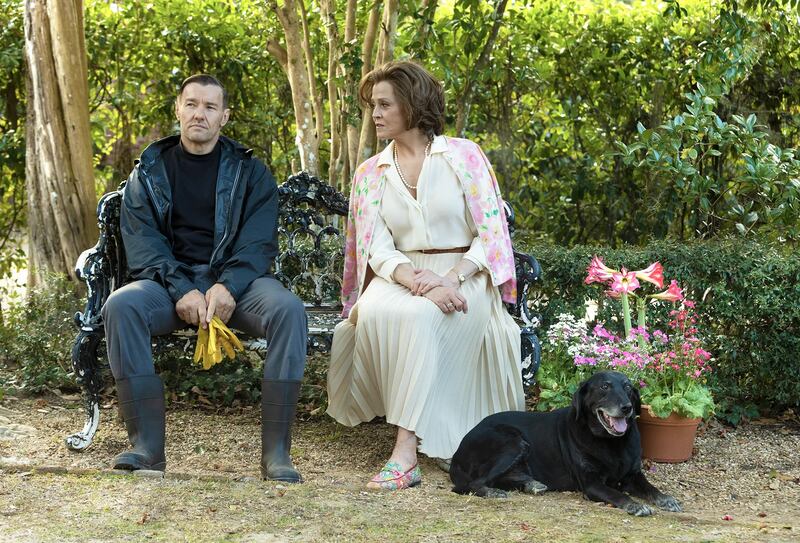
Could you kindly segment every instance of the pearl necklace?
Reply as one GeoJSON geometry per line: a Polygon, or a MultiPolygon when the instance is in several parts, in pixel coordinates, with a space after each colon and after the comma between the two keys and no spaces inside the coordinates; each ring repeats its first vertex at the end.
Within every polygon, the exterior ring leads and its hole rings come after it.
{"type": "MultiPolygon", "coordinates": [[[[401,169],[399,165],[398,158],[396,141],[393,144],[393,157],[394,165],[396,169],[402,183],[411,191],[415,191],[418,187],[413,186],[406,182],[405,178],[401,169]]],[[[431,140],[429,140],[425,148],[425,157],[429,156],[430,152],[431,144],[431,140]]]]}

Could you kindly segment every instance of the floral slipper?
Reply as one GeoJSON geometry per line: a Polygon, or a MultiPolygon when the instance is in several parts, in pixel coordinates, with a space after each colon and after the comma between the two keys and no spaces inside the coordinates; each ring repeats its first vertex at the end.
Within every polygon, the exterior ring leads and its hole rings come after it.
{"type": "Polygon", "coordinates": [[[401,471],[401,466],[396,462],[389,461],[378,474],[373,477],[366,487],[375,489],[396,490],[404,489],[419,485],[421,482],[421,471],[417,463],[406,472],[401,471]]]}

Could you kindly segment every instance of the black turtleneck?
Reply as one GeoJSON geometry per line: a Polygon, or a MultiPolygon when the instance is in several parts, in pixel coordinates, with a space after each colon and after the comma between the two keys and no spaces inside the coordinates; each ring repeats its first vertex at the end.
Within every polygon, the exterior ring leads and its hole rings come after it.
{"type": "Polygon", "coordinates": [[[210,153],[203,155],[195,155],[188,152],[179,144],[167,150],[162,154],[172,192],[172,201],[171,224],[173,235],[173,253],[177,260],[187,264],[209,264],[213,249],[215,213],[215,197],[222,143],[218,142],[210,153]]]}

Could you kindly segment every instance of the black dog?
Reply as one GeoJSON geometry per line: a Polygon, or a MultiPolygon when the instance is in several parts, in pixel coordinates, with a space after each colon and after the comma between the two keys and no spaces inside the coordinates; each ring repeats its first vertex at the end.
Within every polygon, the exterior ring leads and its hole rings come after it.
{"type": "Polygon", "coordinates": [[[485,497],[507,497],[506,490],[520,490],[534,495],[549,490],[580,490],[589,500],[606,502],[637,516],[653,514],[651,508],[630,498],[625,492],[650,502],[667,511],[682,511],[676,499],[661,492],[649,483],[642,472],[640,436],[635,419],[641,408],[639,393],[622,373],[605,371],[597,373],[581,384],[573,399],[572,406],[549,413],[501,412],[485,418],[465,436],[452,459],[450,476],[454,486],[453,491],[462,494],[470,493],[485,497]]]}

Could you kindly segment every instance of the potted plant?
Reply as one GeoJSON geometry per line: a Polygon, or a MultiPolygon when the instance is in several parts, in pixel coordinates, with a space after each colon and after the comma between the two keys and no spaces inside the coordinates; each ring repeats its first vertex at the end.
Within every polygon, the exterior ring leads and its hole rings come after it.
{"type": "Polygon", "coordinates": [[[624,372],[639,387],[643,408],[639,422],[644,456],[659,461],[684,461],[690,457],[698,422],[713,412],[714,404],[712,395],[706,384],[706,377],[710,370],[711,353],[704,349],[698,330],[694,302],[685,298],[682,291],[674,280],[664,292],[646,294],[640,282],[648,282],[663,290],[663,267],[657,261],[644,270],[629,272],[624,268],[617,270],[606,267],[599,257],[594,257],[587,271],[586,283],[599,283],[608,287],[606,295],[620,300],[624,333],[617,335],[600,322],[589,332],[587,322],[578,320],[570,315],[560,315],[557,322],[548,331],[546,348],[556,365],[544,371],[541,379],[544,404],[557,403],[561,396],[567,397],[575,385],[594,371],[608,369],[624,372]],[[645,313],[648,303],[676,303],[669,313],[670,321],[665,329],[647,329],[645,313]],[[632,325],[631,306],[637,308],[637,327],[632,325]],[[564,365],[564,358],[570,359],[573,367],[572,375],[564,365]],[[678,447],[672,451],[660,449],[674,445],[678,447]]]}

